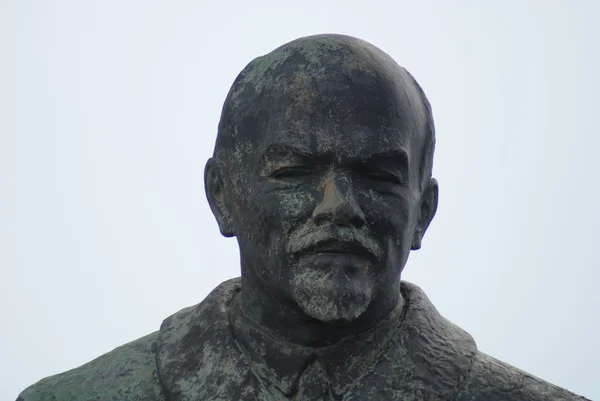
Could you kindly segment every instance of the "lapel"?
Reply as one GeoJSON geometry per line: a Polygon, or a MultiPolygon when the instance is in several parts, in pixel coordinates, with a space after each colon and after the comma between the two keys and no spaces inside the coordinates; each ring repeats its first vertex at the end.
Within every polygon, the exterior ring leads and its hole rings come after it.
{"type": "Polygon", "coordinates": [[[214,289],[200,304],[182,310],[164,320],[158,335],[156,359],[158,373],[167,401],[228,400],[250,400],[255,399],[252,395],[256,388],[249,373],[249,365],[234,341],[227,317],[227,312],[229,305],[240,290],[240,279],[235,279],[224,282],[214,289]]]}
{"type": "Polygon", "coordinates": [[[238,298],[232,304],[229,319],[235,339],[244,353],[252,363],[252,369],[259,379],[276,386],[282,393],[292,397],[298,387],[300,379],[309,365],[314,364],[320,365],[324,374],[328,377],[334,397],[338,399],[356,384],[359,378],[365,374],[365,367],[374,366],[396,333],[404,310],[405,303],[403,299],[391,313],[376,326],[364,332],[350,334],[335,344],[316,348],[289,343],[283,338],[277,336],[245,317],[238,298]],[[271,367],[277,365],[277,370],[271,367]]]}
{"type": "MultiPolygon", "coordinates": [[[[191,401],[204,400],[219,401],[263,399],[271,391],[258,381],[250,369],[250,361],[239,347],[232,334],[227,311],[241,287],[239,278],[224,282],[209,294],[205,300],[198,305],[180,311],[164,320],[158,337],[156,358],[158,373],[167,401],[191,401]]],[[[477,350],[473,339],[465,332],[442,317],[433,306],[421,289],[407,282],[402,282],[401,289],[406,302],[405,313],[381,357],[373,366],[365,367],[364,374],[357,379],[357,384],[343,396],[343,401],[388,400],[412,400],[445,401],[452,400],[465,381],[477,350]]]]}
{"type": "Polygon", "coordinates": [[[478,352],[474,341],[470,335],[441,316],[421,289],[413,284],[402,281],[401,290],[408,305],[405,316],[396,332],[396,336],[377,364],[343,400],[348,401],[379,400],[402,401],[444,401],[455,400],[458,392],[466,383],[473,363],[478,352]]]}

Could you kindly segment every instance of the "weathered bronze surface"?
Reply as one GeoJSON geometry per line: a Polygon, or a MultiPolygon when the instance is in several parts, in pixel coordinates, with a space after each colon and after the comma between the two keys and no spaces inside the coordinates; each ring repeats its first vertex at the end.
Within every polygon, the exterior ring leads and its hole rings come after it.
{"type": "Polygon", "coordinates": [[[64,400],[93,401],[292,400],[531,401],[586,400],[480,352],[469,334],[442,318],[418,286],[399,280],[411,250],[419,250],[423,237],[437,210],[438,185],[432,174],[435,133],[430,105],[415,79],[380,49],[359,39],[340,35],[320,35],[298,39],[252,61],[237,77],[224,104],[214,154],[205,167],[205,184],[208,200],[223,235],[237,238],[241,254],[241,277],[219,285],[204,301],[168,317],[157,332],[120,347],[79,368],[45,379],[25,390],[19,397],[19,401],[64,400]]]}

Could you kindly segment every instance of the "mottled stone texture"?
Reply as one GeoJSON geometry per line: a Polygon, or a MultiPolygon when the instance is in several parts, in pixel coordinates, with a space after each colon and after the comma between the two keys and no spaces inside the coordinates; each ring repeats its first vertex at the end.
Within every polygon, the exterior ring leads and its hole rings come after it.
{"type": "Polygon", "coordinates": [[[355,401],[547,401],[586,400],[479,352],[471,336],[442,317],[418,287],[399,279],[411,252],[418,250],[437,209],[439,187],[432,175],[435,134],[431,106],[415,79],[384,52],[363,40],[341,35],[320,35],[298,39],[252,61],[237,77],[225,101],[213,157],[205,165],[205,187],[208,201],[223,236],[237,238],[241,257],[241,278],[222,283],[200,304],[183,310],[166,319],[158,332],[121,347],[77,369],[45,379],[22,392],[18,401],[231,401],[312,401],[316,400],[355,401]]]}
{"type": "Polygon", "coordinates": [[[157,331],[118,348],[82,366],[55,376],[45,378],[21,393],[17,401],[86,401],[165,400],[157,374],[155,359],[157,331]]]}
{"type": "MultiPolygon", "coordinates": [[[[140,401],[161,400],[178,401],[209,400],[214,401],[247,400],[273,401],[278,400],[308,400],[312,398],[288,397],[272,385],[262,382],[251,360],[235,340],[229,323],[228,310],[241,290],[240,279],[234,279],[220,285],[199,305],[182,310],[164,321],[160,331],[123,346],[79,368],[43,380],[22,393],[18,401],[98,401],[140,401]]],[[[495,401],[539,401],[586,400],[581,397],[552,385],[478,351],[471,336],[442,317],[419,288],[404,281],[401,287],[407,301],[402,311],[389,329],[389,336],[379,356],[371,359],[369,366],[363,366],[362,371],[341,394],[332,394],[322,400],[344,400],[495,401]]],[[[377,348],[367,339],[363,346],[377,348]]]]}

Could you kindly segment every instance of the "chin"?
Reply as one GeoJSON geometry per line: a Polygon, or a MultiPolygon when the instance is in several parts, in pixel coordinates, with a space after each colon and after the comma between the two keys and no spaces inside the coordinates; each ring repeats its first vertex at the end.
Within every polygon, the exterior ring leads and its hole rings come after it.
{"type": "Polygon", "coordinates": [[[365,312],[370,304],[372,296],[372,287],[364,269],[357,269],[352,266],[317,266],[307,263],[300,263],[295,270],[291,283],[292,287],[292,297],[303,312],[314,319],[324,322],[350,322],[355,320],[365,312]]]}

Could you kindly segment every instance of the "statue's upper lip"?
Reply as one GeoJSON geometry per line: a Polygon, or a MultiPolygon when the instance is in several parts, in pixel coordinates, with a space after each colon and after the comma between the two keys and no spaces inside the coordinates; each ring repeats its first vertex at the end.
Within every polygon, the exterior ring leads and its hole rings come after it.
{"type": "Polygon", "coordinates": [[[335,239],[326,239],[308,247],[298,252],[299,256],[321,253],[346,254],[361,256],[370,259],[372,259],[376,256],[370,251],[358,242],[335,239]]]}

